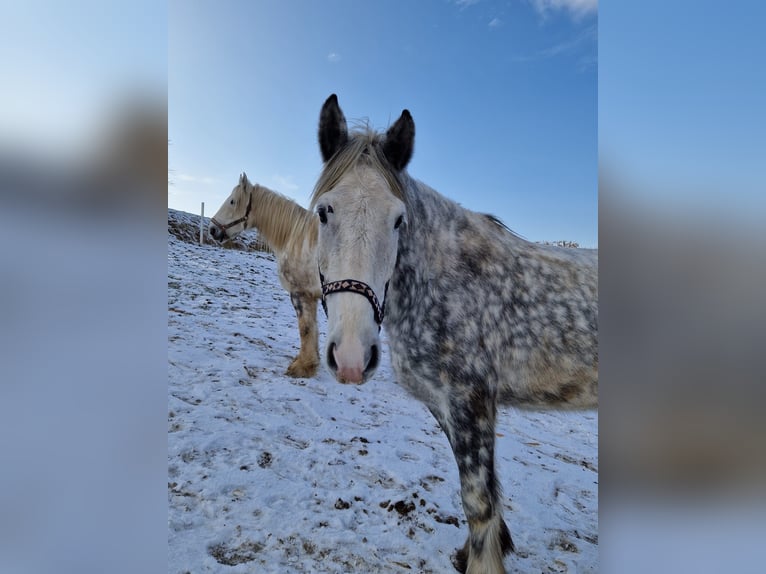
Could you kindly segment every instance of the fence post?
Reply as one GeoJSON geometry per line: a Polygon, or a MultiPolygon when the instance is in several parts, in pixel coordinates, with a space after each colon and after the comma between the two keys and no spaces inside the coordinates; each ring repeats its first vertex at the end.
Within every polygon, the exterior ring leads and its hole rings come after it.
{"type": "Polygon", "coordinates": [[[203,244],[204,234],[204,202],[202,202],[201,205],[200,231],[200,237],[199,241],[201,246],[203,244]]]}

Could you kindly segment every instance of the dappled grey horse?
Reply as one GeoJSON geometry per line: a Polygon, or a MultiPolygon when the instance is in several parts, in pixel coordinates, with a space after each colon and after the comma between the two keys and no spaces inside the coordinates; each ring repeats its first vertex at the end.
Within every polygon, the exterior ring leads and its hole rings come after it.
{"type": "Polygon", "coordinates": [[[520,407],[597,408],[597,251],[537,245],[524,240],[505,227],[497,218],[467,210],[408,175],[406,169],[414,147],[414,121],[406,109],[384,135],[365,128],[350,132],[335,95],[328,97],[320,113],[319,140],[324,166],[311,200],[320,222],[317,252],[319,271],[329,321],[325,355],[327,365],[339,382],[360,384],[372,375],[380,359],[379,329],[382,323],[388,334],[392,364],[399,383],[428,406],[449,440],[459,469],[462,501],[470,532],[464,547],[457,552],[455,568],[471,574],[504,573],[503,556],[515,548],[504,520],[500,484],[495,471],[495,424],[497,403],[520,407]]]}

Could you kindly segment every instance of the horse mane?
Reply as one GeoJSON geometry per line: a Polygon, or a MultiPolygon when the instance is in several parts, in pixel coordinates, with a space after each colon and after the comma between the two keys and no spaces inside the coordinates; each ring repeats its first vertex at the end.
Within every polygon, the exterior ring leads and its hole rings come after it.
{"type": "Polygon", "coordinates": [[[492,214],[484,213],[484,217],[492,223],[498,227],[507,231],[515,234],[500,218],[492,214]]]}
{"type": "Polygon", "coordinates": [[[491,223],[501,229],[510,234],[515,238],[523,240],[528,241],[526,238],[507,226],[500,218],[492,214],[486,213],[481,214],[491,223]]]}
{"type": "Polygon", "coordinates": [[[269,244],[275,252],[285,251],[295,242],[301,243],[307,234],[312,247],[316,241],[316,223],[314,215],[311,211],[307,210],[292,200],[260,184],[250,184],[252,188],[255,225],[261,235],[269,244]]]}
{"type": "Polygon", "coordinates": [[[383,135],[373,130],[367,124],[354,129],[349,135],[349,141],[334,154],[326,164],[316,184],[311,197],[310,204],[312,208],[320,197],[335,187],[343,176],[352,171],[361,161],[383,175],[392,193],[399,199],[406,202],[403,186],[398,174],[392,167],[384,155],[382,148],[383,135]]]}

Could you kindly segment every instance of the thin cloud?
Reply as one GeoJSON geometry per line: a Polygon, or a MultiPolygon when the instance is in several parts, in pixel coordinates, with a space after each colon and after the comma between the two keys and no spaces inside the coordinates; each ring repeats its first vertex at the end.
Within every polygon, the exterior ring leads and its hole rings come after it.
{"type": "Polygon", "coordinates": [[[570,52],[577,49],[581,45],[592,39],[595,39],[597,35],[597,30],[595,26],[589,26],[573,39],[557,44],[541,51],[539,55],[544,58],[552,57],[564,53],[570,52]]]}
{"type": "Polygon", "coordinates": [[[502,26],[503,22],[502,20],[496,17],[490,21],[488,25],[490,29],[498,28],[498,27],[502,26]]]}
{"type": "Polygon", "coordinates": [[[455,0],[455,4],[462,9],[466,8],[479,2],[481,0],[455,0]]]}
{"type": "Polygon", "coordinates": [[[271,179],[274,183],[278,190],[282,192],[286,192],[297,191],[299,187],[293,180],[293,176],[283,176],[279,174],[274,174],[271,179]]]}
{"type": "Polygon", "coordinates": [[[334,52],[330,52],[327,57],[327,60],[332,63],[340,62],[341,58],[340,54],[334,52]]]}
{"type": "Polygon", "coordinates": [[[582,54],[578,61],[577,68],[579,72],[583,72],[597,65],[597,56],[593,49],[588,47],[589,42],[597,43],[597,28],[595,24],[582,30],[580,34],[571,39],[561,42],[530,55],[521,55],[514,57],[514,61],[519,62],[530,62],[543,60],[553,58],[564,55],[580,53],[582,54]]]}
{"type": "Polygon", "coordinates": [[[559,10],[564,10],[569,11],[574,18],[581,18],[587,15],[597,13],[598,9],[598,0],[531,0],[535,8],[541,15],[545,17],[551,12],[559,10]]]}

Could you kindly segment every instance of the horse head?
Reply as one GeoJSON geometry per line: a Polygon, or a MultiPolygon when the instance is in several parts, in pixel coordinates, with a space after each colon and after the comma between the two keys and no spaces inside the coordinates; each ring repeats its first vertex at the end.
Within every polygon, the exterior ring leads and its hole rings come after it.
{"type": "Polygon", "coordinates": [[[216,213],[211,219],[209,233],[212,238],[219,241],[224,241],[232,239],[245,230],[252,206],[252,197],[253,187],[243,171],[238,183],[216,213]]]}
{"type": "Polygon", "coordinates": [[[414,139],[414,123],[409,112],[404,110],[400,118],[382,135],[368,130],[349,133],[345,118],[338,104],[336,95],[331,95],[325,103],[320,114],[319,140],[324,166],[313,195],[312,206],[319,218],[317,256],[328,325],[326,363],[339,382],[359,384],[368,380],[378,366],[380,355],[379,330],[385,314],[385,301],[389,282],[394,272],[400,234],[406,226],[407,215],[400,178],[412,155],[414,139]]]}

